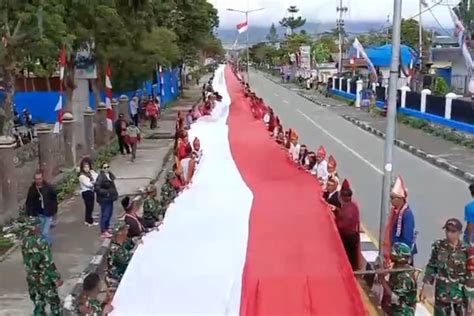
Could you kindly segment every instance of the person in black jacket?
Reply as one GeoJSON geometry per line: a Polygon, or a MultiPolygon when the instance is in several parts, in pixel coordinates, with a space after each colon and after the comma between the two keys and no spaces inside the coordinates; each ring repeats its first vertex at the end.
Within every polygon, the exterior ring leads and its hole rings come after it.
{"type": "Polygon", "coordinates": [[[329,179],[327,182],[326,186],[326,190],[323,194],[323,198],[325,199],[327,203],[331,205],[333,209],[333,211],[336,211],[341,208],[341,203],[339,197],[339,192],[337,191],[338,185],[337,181],[334,179],[329,179]]]}
{"type": "Polygon", "coordinates": [[[38,217],[41,221],[41,233],[44,239],[51,245],[52,241],[49,233],[53,220],[57,213],[58,207],[57,195],[54,187],[44,180],[42,172],[38,170],[35,173],[33,182],[28,191],[25,206],[27,216],[31,216],[38,217]]]}
{"type": "Polygon", "coordinates": [[[97,201],[101,208],[100,226],[101,232],[101,236],[104,238],[111,238],[112,236],[110,229],[110,222],[113,212],[113,204],[118,198],[118,193],[114,181],[115,177],[109,170],[109,166],[107,163],[103,163],[101,167],[101,171],[96,180],[95,185],[95,190],[97,197],[97,201]]]}
{"type": "Polygon", "coordinates": [[[125,119],[123,114],[121,112],[118,119],[115,123],[115,132],[117,136],[118,140],[119,148],[122,155],[126,154],[124,153],[130,154],[130,148],[126,141],[126,129],[128,125],[127,121],[125,119]]]}

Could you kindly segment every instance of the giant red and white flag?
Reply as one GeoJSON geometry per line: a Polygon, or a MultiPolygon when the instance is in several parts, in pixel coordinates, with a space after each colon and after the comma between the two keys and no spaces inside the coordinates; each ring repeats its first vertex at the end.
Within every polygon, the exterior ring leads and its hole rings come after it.
{"type": "Polygon", "coordinates": [[[60,75],[59,80],[60,78],[59,95],[58,101],[55,107],[56,117],[56,121],[54,126],[53,133],[60,133],[60,132],[62,128],[63,106],[63,98],[64,86],[63,84],[65,71],[66,61],[66,50],[64,47],[60,49],[58,64],[59,64],[60,75]]]}
{"type": "Polygon", "coordinates": [[[224,99],[218,102],[211,115],[200,118],[189,130],[189,140],[199,137],[203,155],[190,187],[180,194],[170,206],[160,230],[147,234],[132,258],[113,299],[113,316],[144,315],[202,315],[225,316],[231,315],[254,316],[285,315],[340,315],[361,316],[366,314],[357,285],[328,205],[322,199],[322,189],[313,176],[295,167],[281,147],[271,140],[263,123],[256,121],[240,84],[229,67],[216,70],[213,87],[224,99]]]}
{"type": "Polygon", "coordinates": [[[111,69],[109,64],[107,64],[105,70],[105,99],[106,111],[107,129],[110,131],[114,130],[113,129],[113,111],[111,103],[113,94],[112,93],[111,73],[111,69]]]}
{"type": "Polygon", "coordinates": [[[237,26],[236,27],[239,34],[246,32],[248,29],[248,21],[244,21],[244,22],[237,24],[237,26]]]}

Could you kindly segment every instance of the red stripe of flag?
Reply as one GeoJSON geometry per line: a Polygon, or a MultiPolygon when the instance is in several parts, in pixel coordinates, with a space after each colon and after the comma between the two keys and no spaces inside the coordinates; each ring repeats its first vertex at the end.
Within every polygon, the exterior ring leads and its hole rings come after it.
{"type": "Polygon", "coordinates": [[[111,65],[107,64],[105,70],[105,93],[106,97],[105,101],[106,107],[106,111],[107,127],[109,131],[113,131],[113,110],[111,104],[112,96],[112,92],[111,75],[112,75],[110,66],[111,65]]]}

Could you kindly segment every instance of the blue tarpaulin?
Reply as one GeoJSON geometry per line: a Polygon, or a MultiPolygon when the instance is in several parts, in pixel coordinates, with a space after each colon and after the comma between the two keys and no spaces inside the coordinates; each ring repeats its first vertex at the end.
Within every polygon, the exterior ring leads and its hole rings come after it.
{"type": "MultiPolygon", "coordinates": [[[[366,52],[370,60],[371,60],[375,67],[390,67],[391,59],[391,55],[392,45],[390,44],[377,47],[370,47],[365,49],[366,52]]],[[[408,67],[412,59],[414,60],[414,64],[418,63],[417,53],[413,49],[405,45],[401,45],[401,62],[404,67],[408,67]]]]}

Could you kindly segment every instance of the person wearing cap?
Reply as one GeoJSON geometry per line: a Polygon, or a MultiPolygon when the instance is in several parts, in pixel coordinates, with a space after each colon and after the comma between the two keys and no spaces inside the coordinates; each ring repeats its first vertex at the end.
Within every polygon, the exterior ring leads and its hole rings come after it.
{"type": "Polygon", "coordinates": [[[26,274],[27,285],[30,298],[34,305],[33,315],[46,315],[46,305],[50,305],[51,315],[62,315],[62,309],[60,300],[57,289],[62,285],[61,277],[54,263],[48,242],[41,236],[40,229],[41,220],[36,217],[27,217],[23,223],[23,237],[21,241],[21,251],[26,274]]]}
{"type": "MultiPolygon", "coordinates": [[[[403,180],[399,175],[396,180],[392,188],[391,195],[391,205],[392,205],[385,230],[383,245],[383,251],[385,266],[389,268],[390,262],[390,256],[391,246],[396,242],[402,242],[409,246],[412,250],[412,257],[417,253],[417,248],[415,242],[415,220],[414,215],[407,201],[407,191],[403,180]]],[[[411,263],[413,265],[413,257],[411,263]]]]}
{"type": "Polygon", "coordinates": [[[299,157],[300,151],[300,147],[301,147],[298,143],[298,135],[295,130],[290,130],[289,137],[290,141],[289,142],[289,150],[290,158],[295,162],[297,162],[299,157]]]}
{"type": "MultiPolygon", "coordinates": [[[[388,298],[382,302],[383,309],[388,315],[397,316],[415,316],[417,297],[417,278],[415,270],[411,271],[394,272],[390,274],[388,281],[385,278],[385,274],[381,273],[379,279],[384,291],[384,297],[388,298]]],[[[390,255],[393,263],[393,269],[414,269],[409,263],[411,259],[411,248],[403,243],[396,242],[392,247],[390,255]]]]}
{"type": "Polygon", "coordinates": [[[334,180],[339,184],[340,183],[338,174],[336,169],[337,165],[337,163],[333,155],[330,155],[328,159],[327,165],[328,179],[332,179],[334,180]]]}
{"type": "Polygon", "coordinates": [[[357,204],[352,201],[352,197],[353,193],[350,187],[350,184],[346,178],[343,182],[340,193],[341,208],[336,210],[336,224],[348,258],[353,270],[357,271],[359,266],[360,242],[360,213],[357,204]]]}
{"type": "Polygon", "coordinates": [[[470,192],[471,198],[471,200],[465,205],[464,214],[464,218],[466,222],[466,229],[464,235],[464,241],[470,244],[474,243],[474,183],[471,183],[468,188],[470,192]]]}
{"type": "Polygon", "coordinates": [[[156,197],[157,193],[157,188],[153,185],[149,185],[146,189],[146,193],[147,195],[143,202],[143,218],[144,224],[146,228],[152,228],[156,227],[157,222],[161,222],[163,219],[163,215],[161,211],[161,207],[160,202],[156,197]]]}
{"type": "Polygon", "coordinates": [[[119,149],[122,155],[126,154],[124,153],[130,154],[130,149],[126,141],[126,129],[128,124],[124,117],[124,116],[121,112],[116,122],[115,123],[115,132],[117,136],[119,147],[119,149]]]}
{"type": "Polygon", "coordinates": [[[106,283],[109,288],[116,288],[120,282],[125,272],[132,257],[134,248],[135,246],[131,238],[127,238],[129,228],[124,221],[119,221],[114,225],[113,232],[113,236],[107,256],[106,277],[106,283]]]}
{"type": "Polygon", "coordinates": [[[423,285],[420,294],[420,300],[424,301],[426,297],[426,284],[435,285],[435,301],[434,308],[436,316],[449,315],[453,311],[456,316],[460,316],[465,315],[466,301],[470,305],[474,296],[474,289],[472,286],[472,271],[467,270],[467,263],[469,256],[469,245],[461,240],[462,228],[462,224],[457,218],[452,218],[447,220],[443,228],[447,237],[436,241],[432,244],[431,255],[425,270],[425,274],[423,280],[423,285]]]}

